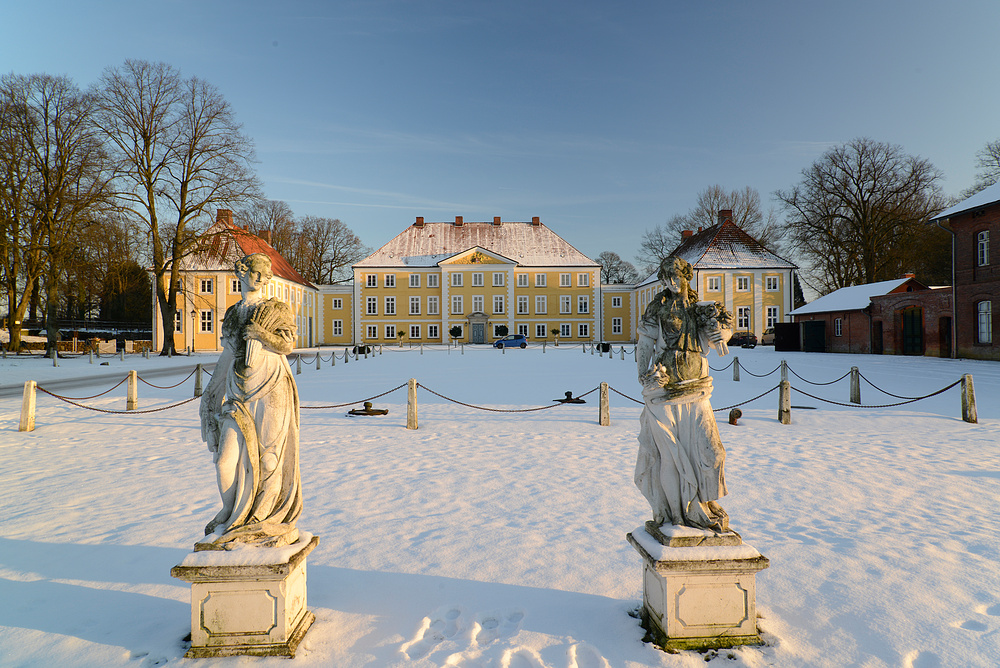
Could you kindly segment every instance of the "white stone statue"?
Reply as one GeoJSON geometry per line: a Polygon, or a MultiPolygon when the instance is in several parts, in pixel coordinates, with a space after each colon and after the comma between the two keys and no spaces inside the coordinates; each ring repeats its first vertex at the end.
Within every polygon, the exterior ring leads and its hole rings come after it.
{"type": "Polygon", "coordinates": [[[712,347],[723,355],[728,352],[725,343],[731,335],[729,314],[717,302],[697,302],[697,294],[688,286],[693,274],[692,266],[682,258],[668,257],[661,264],[658,275],[665,289],[656,295],[646,310],[639,325],[637,360],[639,379],[643,386],[644,409],[640,417],[639,449],[634,478],[636,484],[650,504],[655,519],[646,525],[655,530],[664,525],[679,525],[711,530],[720,533],[728,531],[728,516],[716,501],[726,494],[724,474],[725,453],[710,402],[712,384],[706,354],[712,347]]]}
{"type": "Polygon", "coordinates": [[[273,276],[269,257],[261,253],[245,256],[234,265],[240,282],[242,299],[226,311],[222,326],[223,351],[200,405],[202,436],[214,458],[223,508],[205,528],[206,537],[195,549],[227,549],[235,543],[277,548],[298,541],[296,522],[302,508],[299,463],[299,403],[296,384],[285,356],[292,350],[296,331],[294,315],[287,303],[265,297],[266,286],[273,276]]]}

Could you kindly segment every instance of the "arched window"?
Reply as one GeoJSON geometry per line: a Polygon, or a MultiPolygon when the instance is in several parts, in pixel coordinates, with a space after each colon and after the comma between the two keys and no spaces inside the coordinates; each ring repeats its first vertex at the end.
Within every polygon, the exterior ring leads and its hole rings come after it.
{"type": "Polygon", "coordinates": [[[978,266],[985,266],[989,265],[989,230],[982,230],[977,235],[977,260],[978,266]]]}
{"type": "Polygon", "coordinates": [[[977,303],[977,322],[978,324],[977,343],[992,343],[992,337],[991,301],[985,300],[977,303]]]}

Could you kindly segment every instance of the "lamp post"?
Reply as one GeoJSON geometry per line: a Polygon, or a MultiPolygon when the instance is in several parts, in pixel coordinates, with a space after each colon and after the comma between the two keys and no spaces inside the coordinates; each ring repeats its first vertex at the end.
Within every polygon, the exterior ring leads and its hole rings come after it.
{"type": "Polygon", "coordinates": [[[191,329],[192,336],[191,351],[193,353],[195,349],[195,332],[197,311],[194,309],[190,311],[192,324],[191,329]]]}

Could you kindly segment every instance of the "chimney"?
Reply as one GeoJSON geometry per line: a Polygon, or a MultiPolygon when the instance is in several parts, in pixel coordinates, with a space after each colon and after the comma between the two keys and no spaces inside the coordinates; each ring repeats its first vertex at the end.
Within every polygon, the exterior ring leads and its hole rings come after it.
{"type": "Polygon", "coordinates": [[[682,233],[682,240],[685,240],[693,236],[694,232],[691,230],[683,230],[682,233]]]}
{"type": "Polygon", "coordinates": [[[463,225],[463,217],[461,216],[456,216],[455,219],[455,224],[454,222],[455,227],[462,227],[463,225]]]}
{"type": "Polygon", "coordinates": [[[904,273],[901,278],[906,279],[915,279],[915,273],[904,273]]]}
{"type": "Polygon", "coordinates": [[[718,221],[720,225],[726,222],[732,222],[733,212],[732,210],[725,209],[718,211],[718,221]]]}
{"type": "Polygon", "coordinates": [[[493,225],[497,227],[501,226],[501,217],[497,216],[493,218],[493,225]]]}
{"type": "Polygon", "coordinates": [[[424,226],[424,218],[422,217],[416,217],[414,225],[417,228],[423,228],[424,226]]]}
{"type": "Polygon", "coordinates": [[[218,209],[217,214],[216,223],[225,223],[231,226],[233,225],[233,216],[231,210],[223,209],[218,209]]]}
{"type": "Polygon", "coordinates": [[[700,233],[703,231],[703,227],[699,226],[697,232],[700,233]]]}
{"type": "Polygon", "coordinates": [[[272,237],[271,230],[263,230],[259,236],[270,246],[272,242],[272,237]]]}
{"type": "Polygon", "coordinates": [[[539,226],[541,225],[540,221],[540,217],[537,216],[533,217],[531,222],[532,226],[539,226]]]}

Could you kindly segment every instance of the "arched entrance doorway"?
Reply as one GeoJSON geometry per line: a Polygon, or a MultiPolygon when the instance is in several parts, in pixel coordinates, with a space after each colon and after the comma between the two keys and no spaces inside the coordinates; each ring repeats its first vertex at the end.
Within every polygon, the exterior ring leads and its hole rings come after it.
{"type": "Polygon", "coordinates": [[[905,355],[922,355],[924,350],[923,331],[923,311],[922,307],[916,306],[903,309],[901,313],[902,335],[902,353],[905,355]]]}

